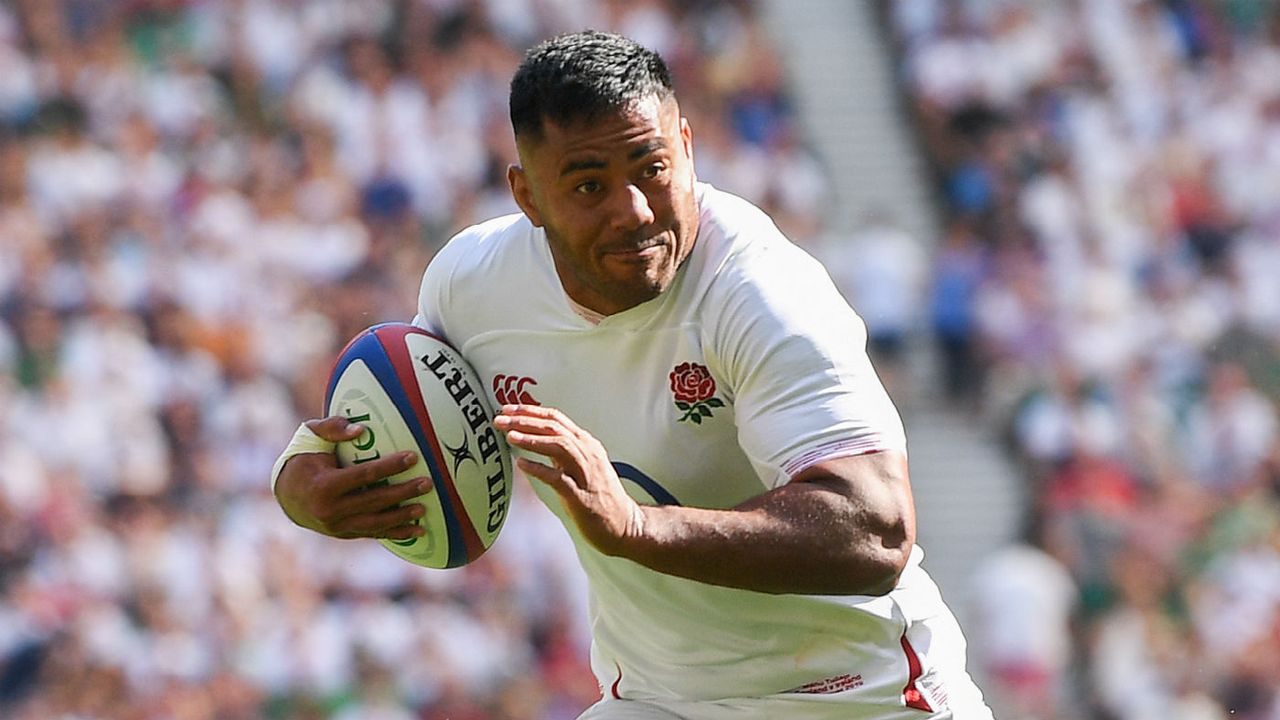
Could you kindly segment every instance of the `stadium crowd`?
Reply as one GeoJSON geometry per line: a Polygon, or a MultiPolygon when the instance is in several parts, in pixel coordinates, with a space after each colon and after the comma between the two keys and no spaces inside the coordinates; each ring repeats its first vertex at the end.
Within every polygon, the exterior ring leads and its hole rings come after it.
{"type": "Polygon", "coordinates": [[[585,589],[568,541],[552,517],[521,487],[501,541],[484,559],[461,571],[420,571],[371,543],[331,541],[291,527],[269,494],[269,467],[301,418],[318,415],[328,366],[346,339],[372,323],[412,317],[421,270],[449,233],[477,220],[513,210],[504,175],[515,154],[506,110],[507,82],[523,50],[542,37],[587,26],[618,30],[661,52],[671,65],[697,135],[699,176],[758,201],[799,237],[813,230],[826,179],[795,139],[781,67],[750,2],[637,0],[131,0],[120,2],[20,0],[0,5],[0,716],[17,719],[433,718],[573,718],[599,695],[585,663],[585,589]]]}
{"type": "Polygon", "coordinates": [[[1054,2],[904,0],[879,6],[894,30],[902,78],[934,175],[948,227],[935,259],[930,317],[946,369],[944,387],[955,403],[998,424],[1025,473],[1034,510],[1025,544],[1001,554],[974,577],[977,624],[968,629],[995,704],[1010,718],[1154,718],[1275,720],[1280,712],[1280,315],[1280,5],[1259,0],[1085,0],[1054,2]]]}
{"type": "MultiPolygon", "coordinates": [[[[373,322],[410,317],[422,268],[453,229],[513,209],[503,175],[512,155],[505,85],[524,47],[554,32],[592,26],[618,30],[661,52],[672,65],[684,109],[696,131],[698,176],[762,204],[799,241],[818,233],[826,195],[822,170],[799,146],[780,62],[748,0],[133,0],[118,2],[16,0],[0,8],[0,716],[19,718],[572,718],[599,693],[585,666],[584,588],[564,532],[521,486],[501,542],[473,567],[447,573],[414,569],[372,544],[331,541],[292,528],[268,494],[267,470],[300,418],[316,415],[329,362],[346,339],[373,322]]],[[[975,576],[970,641],[988,692],[1004,718],[1280,719],[1280,190],[1280,9],[1265,0],[896,1],[880,5],[896,36],[904,85],[934,170],[947,227],[932,261],[927,315],[943,362],[939,392],[1002,428],[1026,478],[1033,511],[1025,543],[998,555],[975,576]]],[[[833,268],[833,275],[914,284],[899,252],[857,268],[833,268]]],[[[909,325],[904,289],[888,287],[889,307],[897,328],[909,325]]]]}

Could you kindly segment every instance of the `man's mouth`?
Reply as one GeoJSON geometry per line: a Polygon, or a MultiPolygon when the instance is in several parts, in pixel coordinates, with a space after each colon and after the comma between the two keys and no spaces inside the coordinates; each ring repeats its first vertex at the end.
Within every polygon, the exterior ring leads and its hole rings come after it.
{"type": "Polygon", "coordinates": [[[646,259],[658,253],[660,249],[665,246],[661,237],[655,237],[637,244],[611,247],[605,250],[604,255],[624,260],[633,259],[646,259]]]}

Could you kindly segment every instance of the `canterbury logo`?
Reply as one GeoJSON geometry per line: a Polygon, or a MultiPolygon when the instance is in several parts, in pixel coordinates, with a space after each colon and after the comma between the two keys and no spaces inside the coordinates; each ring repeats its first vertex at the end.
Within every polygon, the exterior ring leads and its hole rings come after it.
{"type": "Polygon", "coordinates": [[[504,405],[512,404],[541,405],[530,393],[527,388],[531,386],[536,386],[537,382],[532,378],[512,375],[498,374],[493,379],[493,388],[495,396],[499,404],[504,405]]]}

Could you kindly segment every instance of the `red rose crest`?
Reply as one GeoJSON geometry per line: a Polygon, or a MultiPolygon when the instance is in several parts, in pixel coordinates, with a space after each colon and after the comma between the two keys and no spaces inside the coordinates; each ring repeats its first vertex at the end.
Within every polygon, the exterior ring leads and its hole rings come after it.
{"type": "Polygon", "coordinates": [[[713,417],[712,409],[724,406],[724,402],[715,397],[716,383],[709,371],[704,365],[693,363],[681,363],[675,367],[669,376],[671,389],[676,407],[684,413],[678,420],[680,422],[689,421],[700,425],[704,417],[713,417]]]}

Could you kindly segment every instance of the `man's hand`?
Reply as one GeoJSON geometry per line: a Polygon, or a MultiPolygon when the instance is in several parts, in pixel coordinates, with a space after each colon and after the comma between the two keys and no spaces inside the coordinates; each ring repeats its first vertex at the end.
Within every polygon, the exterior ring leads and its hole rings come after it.
{"type": "Polygon", "coordinates": [[[643,517],[640,506],[627,494],[601,443],[557,409],[527,405],[505,405],[495,420],[495,426],[506,434],[510,445],[547,457],[549,463],[541,463],[524,458],[517,458],[516,465],[529,475],[543,482],[556,491],[582,534],[595,548],[608,555],[617,555],[629,539],[639,537],[643,530],[643,517]]]}
{"type": "Polygon", "coordinates": [[[821,461],[794,476],[788,484],[766,491],[730,509],[637,504],[625,491],[601,443],[556,409],[534,406],[504,406],[495,423],[512,446],[546,457],[545,463],[519,458],[516,463],[523,471],[555,490],[586,541],[604,554],[629,559],[655,571],[717,585],[771,593],[883,595],[895,588],[915,541],[915,523],[905,454],[887,451],[821,461]]]}
{"type": "MultiPolygon", "coordinates": [[[[275,493],[278,501],[287,516],[298,525],[328,536],[340,538],[370,537],[404,540],[423,535],[424,530],[415,523],[425,512],[420,504],[412,504],[401,507],[399,503],[426,494],[432,487],[430,478],[417,478],[398,484],[385,484],[385,479],[412,467],[418,460],[413,452],[403,452],[346,468],[339,468],[332,453],[303,453],[292,457],[285,463],[276,482],[275,493]]],[[[364,430],[363,426],[351,423],[342,416],[333,416],[320,420],[310,420],[305,424],[319,437],[334,443],[356,439],[364,430]]]]}

